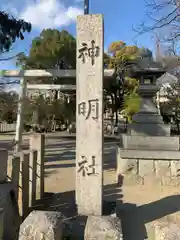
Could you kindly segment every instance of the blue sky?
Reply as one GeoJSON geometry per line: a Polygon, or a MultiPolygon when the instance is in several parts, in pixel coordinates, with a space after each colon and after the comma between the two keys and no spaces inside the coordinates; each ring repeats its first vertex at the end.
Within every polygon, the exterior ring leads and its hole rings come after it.
{"type": "MultiPolygon", "coordinates": [[[[15,43],[11,52],[0,57],[12,56],[20,52],[24,52],[28,53],[32,39],[37,36],[38,36],[42,29],[49,27],[68,30],[71,34],[76,35],[76,16],[83,12],[83,0],[32,0],[24,1],[16,0],[9,0],[7,5],[7,0],[1,0],[1,9],[5,10],[11,13],[16,17],[20,18],[24,18],[24,20],[31,21],[33,29],[31,33],[26,35],[24,41],[18,41],[15,43]]],[[[94,14],[101,13],[104,15],[105,36],[105,50],[111,42],[121,40],[129,44],[137,44],[148,48],[154,51],[155,45],[155,40],[152,33],[150,33],[140,36],[135,39],[136,33],[134,32],[132,27],[138,25],[145,17],[145,0],[136,0],[132,1],[122,0],[90,0],[90,13],[94,14]]],[[[0,69],[16,69],[15,60],[0,62],[0,69]]]]}

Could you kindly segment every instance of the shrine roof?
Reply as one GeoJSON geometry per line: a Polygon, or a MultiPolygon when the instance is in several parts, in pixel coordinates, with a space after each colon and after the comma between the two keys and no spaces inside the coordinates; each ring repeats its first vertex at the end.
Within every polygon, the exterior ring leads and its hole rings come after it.
{"type": "Polygon", "coordinates": [[[144,58],[137,61],[137,62],[133,67],[133,71],[137,73],[139,72],[144,73],[142,72],[147,73],[147,72],[152,74],[155,73],[155,74],[158,73],[164,73],[165,71],[161,63],[160,63],[148,58],[144,58]]]}

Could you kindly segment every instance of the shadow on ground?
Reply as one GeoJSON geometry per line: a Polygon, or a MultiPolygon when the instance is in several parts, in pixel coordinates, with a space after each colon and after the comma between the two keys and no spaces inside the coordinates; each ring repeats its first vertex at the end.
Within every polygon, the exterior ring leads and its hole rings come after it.
{"type": "Polygon", "coordinates": [[[146,224],[164,217],[177,212],[180,211],[180,195],[176,195],[172,196],[166,197],[154,202],[140,206],[138,206],[131,204],[119,204],[117,212],[118,216],[122,219],[122,226],[124,238],[124,240],[143,240],[148,238],[146,229],[145,224],[146,224]]]}
{"type": "MultiPolygon", "coordinates": [[[[30,210],[41,210],[56,211],[60,211],[67,219],[71,221],[71,228],[72,226],[71,233],[71,238],[67,238],[69,239],[78,240],[84,239],[84,231],[87,218],[83,216],[78,216],[75,201],[75,191],[71,191],[69,192],[60,193],[56,194],[50,193],[45,193],[45,198],[42,200],[37,200],[35,206],[30,210]]],[[[116,212],[116,201],[112,201],[112,199],[119,199],[119,202],[122,197],[122,195],[119,189],[116,188],[118,188],[117,184],[110,184],[112,185],[108,185],[104,186],[103,193],[104,197],[103,206],[103,215],[108,215],[116,212]]]]}
{"type": "MultiPolygon", "coordinates": [[[[52,136],[52,135],[48,137],[55,140],[58,139],[58,140],[61,139],[67,140],[71,139],[72,140],[76,140],[76,134],[69,134],[65,132],[65,133],[58,134],[58,132],[56,132],[56,135],[52,136]]],[[[121,134],[117,135],[104,135],[104,141],[106,142],[110,142],[115,141],[119,142],[120,139],[121,141],[121,134]]]]}
{"type": "MultiPolygon", "coordinates": [[[[117,216],[121,219],[122,223],[122,229],[124,237],[123,240],[142,240],[147,239],[147,233],[145,225],[146,224],[164,217],[177,212],[180,211],[180,195],[175,195],[163,198],[157,201],[153,202],[140,206],[134,205],[136,204],[123,203],[123,195],[122,190],[123,178],[121,178],[118,184],[113,184],[104,186],[103,193],[103,215],[107,215],[112,214],[116,212],[117,216]]],[[[51,193],[46,193],[43,201],[41,200],[37,201],[33,209],[40,210],[61,211],[71,222],[72,226],[71,233],[72,235],[70,239],[76,240],[76,239],[80,240],[83,239],[85,226],[87,218],[78,216],[75,201],[75,191],[70,191],[72,192],[67,192],[55,194],[51,193]]]]}
{"type": "Polygon", "coordinates": [[[57,153],[55,152],[54,154],[50,154],[48,153],[45,157],[45,161],[47,162],[62,161],[71,160],[75,160],[75,152],[74,150],[68,151],[70,150],[65,150],[61,153],[57,153]]]}
{"type": "MultiPolygon", "coordinates": [[[[75,147],[75,143],[63,142],[65,143],[60,143],[56,144],[48,145],[47,149],[46,147],[45,162],[48,164],[45,164],[45,169],[53,169],[62,168],[75,167],[75,160],[76,156],[75,147]],[[71,161],[71,163],[66,162],[71,161]]],[[[116,167],[116,145],[113,141],[112,143],[105,143],[104,146],[104,158],[103,156],[104,164],[104,170],[115,169],[116,167]]]]}

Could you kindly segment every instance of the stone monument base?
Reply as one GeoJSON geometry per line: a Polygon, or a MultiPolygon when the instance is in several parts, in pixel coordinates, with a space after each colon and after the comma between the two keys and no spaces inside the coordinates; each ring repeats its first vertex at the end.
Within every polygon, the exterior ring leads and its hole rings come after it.
{"type": "Polygon", "coordinates": [[[147,179],[155,180],[157,182],[164,185],[180,185],[180,178],[179,174],[180,166],[179,158],[180,160],[179,141],[179,137],[159,137],[155,136],[153,137],[133,136],[123,135],[123,147],[118,146],[117,153],[117,171],[116,169],[117,181],[119,178],[119,176],[128,177],[132,178],[132,181],[138,180],[138,183],[145,183],[147,179]]]}

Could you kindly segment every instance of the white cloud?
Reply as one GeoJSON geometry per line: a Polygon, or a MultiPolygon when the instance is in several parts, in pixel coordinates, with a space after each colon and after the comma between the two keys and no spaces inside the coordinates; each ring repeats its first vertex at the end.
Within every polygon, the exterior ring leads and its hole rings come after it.
{"type": "Polygon", "coordinates": [[[83,11],[79,8],[75,6],[65,7],[63,3],[57,0],[40,0],[42,1],[38,1],[38,3],[32,3],[26,6],[24,10],[21,14],[21,18],[22,18],[27,21],[31,22],[33,26],[41,29],[44,28],[50,28],[57,27],[66,26],[72,23],[72,22],[76,20],[77,15],[79,15],[83,13],[83,11]]]}
{"type": "Polygon", "coordinates": [[[57,27],[66,26],[70,24],[74,21],[76,20],[77,15],[79,15],[83,13],[83,11],[79,8],[74,6],[66,7],[65,7],[63,3],[57,0],[40,0],[36,3],[32,3],[26,6],[23,11],[20,15],[20,17],[27,21],[31,22],[34,27],[42,29],[45,28],[50,28],[57,27]]]}
{"type": "Polygon", "coordinates": [[[70,24],[76,20],[77,15],[83,14],[83,10],[75,5],[73,6],[66,7],[61,0],[38,0],[34,1],[30,0],[32,1],[25,1],[25,6],[18,11],[14,6],[10,6],[11,8],[11,12],[19,18],[25,19],[24,20],[32,23],[34,29],[35,28],[36,28],[40,30],[44,28],[55,28],[69,25],[70,24]]]}

